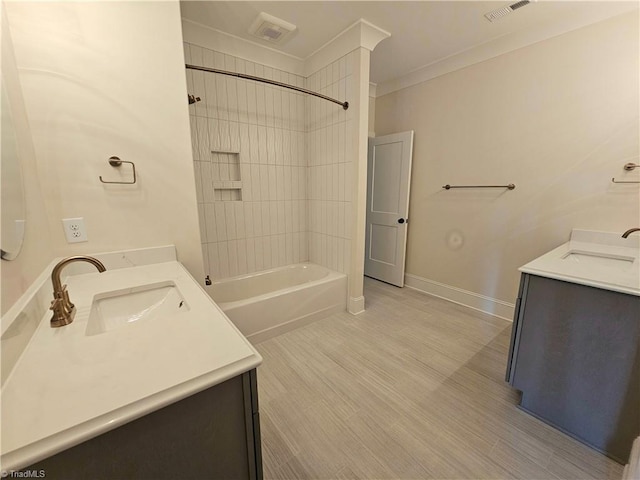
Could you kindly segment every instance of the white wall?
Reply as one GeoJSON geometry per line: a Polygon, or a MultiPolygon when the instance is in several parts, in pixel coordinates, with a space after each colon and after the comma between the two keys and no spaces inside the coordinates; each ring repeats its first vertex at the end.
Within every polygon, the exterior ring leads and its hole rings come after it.
{"type": "MultiPolygon", "coordinates": [[[[206,274],[218,279],[308,260],[307,209],[307,169],[305,127],[305,102],[303,93],[236,78],[191,70],[187,70],[188,92],[200,97],[201,101],[189,106],[203,255],[206,274]],[[220,186],[240,186],[239,190],[230,191],[214,188],[214,181],[220,186]],[[220,181],[237,177],[237,183],[219,185],[220,181]],[[231,176],[226,161],[239,164],[239,170],[231,166],[231,176]],[[219,154],[215,151],[235,151],[238,155],[219,154]]],[[[305,79],[298,75],[185,42],[185,54],[188,63],[258,76],[302,87],[305,79]]]]}
{"type": "MultiPolygon", "coordinates": [[[[37,244],[57,256],[171,244],[176,244],[179,258],[199,282],[203,279],[195,185],[190,138],[179,8],[178,1],[156,2],[11,2],[6,5],[37,161],[37,174],[49,224],[49,232],[38,232],[37,244]],[[111,154],[136,163],[139,183],[131,186],[103,185],[97,178],[118,179],[120,174],[106,163],[111,154]],[[84,217],[89,237],[88,243],[66,244],[60,220],[68,217],[84,217]]],[[[128,165],[123,165],[121,178],[128,178],[128,165]]]]}
{"type": "Polygon", "coordinates": [[[639,77],[638,18],[635,12],[610,19],[377,98],[375,134],[379,135],[415,129],[407,263],[407,272],[444,287],[514,303],[519,278],[518,267],[567,240],[573,227],[618,232],[637,225],[640,216],[639,185],[612,185],[611,177],[638,179],[638,172],[625,173],[621,168],[628,161],[639,162],[639,77]],[[444,184],[503,184],[512,182],[518,186],[515,190],[442,190],[444,184]]]}

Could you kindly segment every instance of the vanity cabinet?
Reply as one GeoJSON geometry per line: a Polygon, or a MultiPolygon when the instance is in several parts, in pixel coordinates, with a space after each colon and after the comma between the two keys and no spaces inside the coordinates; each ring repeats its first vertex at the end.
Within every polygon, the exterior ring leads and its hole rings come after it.
{"type": "Polygon", "coordinates": [[[506,379],[512,386],[522,391],[521,408],[548,423],[624,464],[628,459],[633,441],[640,433],[640,297],[634,295],[523,273],[521,279],[512,332],[506,379]]]}
{"type": "Polygon", "coordinates": [[[92,479],[112,480],[116,479],[149,480],[172,479],[262,479],[262,465],[256,370],[254,369],[174,403],[41,461],[23,470],[44,471],[47,479],[81,480],[92,479]]]}

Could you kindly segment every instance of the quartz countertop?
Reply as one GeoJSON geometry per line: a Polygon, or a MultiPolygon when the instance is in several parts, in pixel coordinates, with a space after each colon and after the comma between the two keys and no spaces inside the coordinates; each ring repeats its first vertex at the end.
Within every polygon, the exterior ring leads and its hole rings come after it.
{"type": "Polygon", "coordinates": [[[556,248],[521,267],[519,271],[527,273],[595,287],[640,296],[640,244],[637,233],[624,240],[618,233],[601,232],[573,229],[570,241],[556,248]]]}
{"type": "Polygon", "coordinates": [[[1,389],[1,462],[3,470],[19,469],[172,403],[257,367],[262,361],[261,356],[188,273],[178,261],[171,261],[129,268],[71,276],[66,281],[71,299],[77,307],[75,319],[70,325],[52,329],[49,324],[51,312],[45,314],[32,338],[1,389]],[[143,286],[158,282],[173,282],[188,305],[188,311],[151,320],[144,320],[99,334],[91,334],[87,328],[93,297],[101,293],[143,286]]]}

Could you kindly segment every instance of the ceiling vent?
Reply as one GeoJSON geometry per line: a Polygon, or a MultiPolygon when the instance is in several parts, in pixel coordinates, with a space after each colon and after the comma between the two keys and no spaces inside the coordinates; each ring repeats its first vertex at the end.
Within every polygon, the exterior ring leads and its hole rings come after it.
{"type": "Polygon", "coordinates": [[[297,28],[296,26],[283,20],[262,12],[261,12],[249,29],[250,34],[270,43],[280,45],[284,43],[290,38],[297,28]]]}
{"type": "Polygon", "coordinates": [[[530,4],[532,0],[522,0],[508,6],[489,12],[484,15],[489,21],[493,22],[507,15],[520,8],[530,4]]]}

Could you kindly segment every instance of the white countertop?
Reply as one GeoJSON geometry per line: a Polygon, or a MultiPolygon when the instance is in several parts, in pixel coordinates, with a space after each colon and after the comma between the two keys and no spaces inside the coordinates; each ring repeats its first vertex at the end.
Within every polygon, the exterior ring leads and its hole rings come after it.
{"type": "Polygon", "coordinates": [[[521,267],[519,271],[527,273],[619,292],[640,296],[640,244],[637,233],[626,239],[621,238],[621,234],[604,232],[596,232],[574,229],[570,241],[541,256],[521,267]],[[572,253],[602,260],[590,262],[573,261],[571,257],[572,253]],[[613,261],[606,260],[611,257],[613,261]]]}
{"type": "Polygon", "coordinates": [[[76,304],[77,312],[72,324],[58,328],[49,327],[51,312],[46,313],[34,335],[3,386],[1,393],[1,469],[6,470],[22,468],[72,446],[256,367],[262,362],[261,356],[178,262],[168,262],[68,277],[67,282],[71,300],[76,304]],[[97,335],[85,335],[93,298],[95,294],[155,283],[159,281],[173,281],[190,309],[170,317],[141,321],[97,335]]]}

